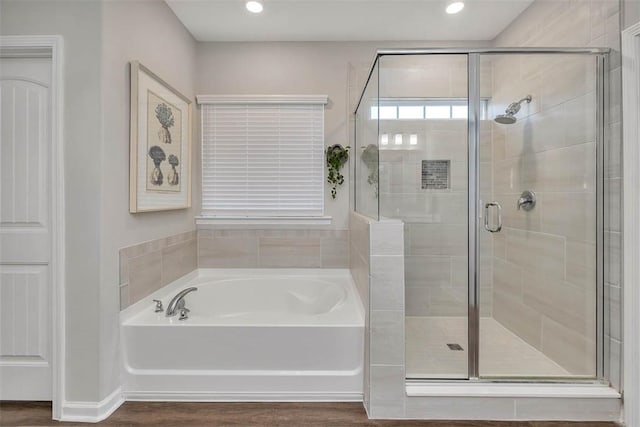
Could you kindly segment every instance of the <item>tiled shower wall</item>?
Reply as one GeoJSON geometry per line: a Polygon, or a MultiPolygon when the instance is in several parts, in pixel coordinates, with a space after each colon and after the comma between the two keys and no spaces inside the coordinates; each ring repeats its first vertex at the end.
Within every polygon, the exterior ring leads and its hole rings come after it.
{"type": "Polygon", "coordinates": [[[494,234],[494,318],[573,374],[592,376],[596,374],[596,183],[595,58],[588,56],[570,56],[563,55],[535,57],[518,55],[492,58],[494,69],[494,92],[490,117],[500,114],[509,103],[531,94],[534,100],[522,108],[517,123],[509,125],[491,124],[494,140],[494,198],[503,206],[504,231],[494,234]],[[524,189],[536,192],[537,204],[531,211],[517,210],[516,202],[524,189]]]}
{"type": "MultiPolygon", "coordinates": [[[[530,342],[547,348],[551,357],[573,373],[591,370],[592,366],[575,363],[585,359],[581,352],[594,347],[585,340],[595,336],[592,316],[587,316],[595,304],[592,290],[586,290],[583,285],[594,282],[595,267],[586,261],[595,257],[594,235],[585,235],[580,231],[595,230],[595,216],[589,206],[594,206],[594,170],[590,168],[594,147],[591,127],[584,123],[592,118],[589,77],[594,71],[573,61],[548,62],[543,60],[516,64],[500,76],[494,75],[496,95],[502,90],[521,89],[510,93],[511,97],[525,96],[522,91],[538,92],[538,105],[532,103],[531,110],[538,112],[540,122],[535,125],[548,135],[530,138],[549,146],[531,151],[527,161],[518,161],[506,167],[532,185],[541,185],[561,192],[542,201],[555,212],[533,211],[506,238],[494,242],[496,248],[504,248],[504,240],[510,239],[517,246],[519,240],[528,238],[547,254],[545,273],[553,277],[543,280],[538,272],[533,276],[526,274],[520,282],[535,310],[514,303],[513,299],[504,300],[509,293],[501,280],[506,274],[518,278],[518,270],[510,270],[498,250],[494,264],[495,274],[494,317],[523,331],[530,342]],[[521,76],[531,85],[508,89],[509,83],[522,81],[521,76]],[[533,159],[538,173],[532,177],[530,165],[533,159]],[[541,329],[550,332],[546,337],[536,328],[542,324],[541,329]],[[566,259],[563,252],[554,257],[548,255],[566,249],[566,259]],[[548,305],[538,304],[541,294],[548,305]],[[514,324],[516,308],[519,325],[514,324]],[[564,249],[558,239],[564,238],[564,249]],[[504,308],[502,312],[495,310],[498,306],[504,308]],[[581,168],[587,174],[578,175],[581,168]]],[[[494,40],[496,46],[608,47],[612,49],[610,57],[610,108],[605,157],[605,236],[604,240],[605,266],[605,352],[610,362],[604,369],[614,386],[620,387],[621,330],[620,326],[621,284],[621,199],[621,129],[620,4],[617,0],[594,0],[565,2],[536,2],[494,40]]],[[[494,125],[494,155],[501,152],[501,136],[494,125]]],[[[519,146],[511,141],[508,128],[504,146],[513,155],[519,146]]],[[[494,181],[496,187],[506,183],[496,161],[494,181]]],[[[508,163],[509,152],[498,154],[508,163]]],[[[513,205],[511,198],[505,202],[509,208],[513,205]]],[[[588,359],[595,360],[595,355],[589,354],[588,359]]]]}

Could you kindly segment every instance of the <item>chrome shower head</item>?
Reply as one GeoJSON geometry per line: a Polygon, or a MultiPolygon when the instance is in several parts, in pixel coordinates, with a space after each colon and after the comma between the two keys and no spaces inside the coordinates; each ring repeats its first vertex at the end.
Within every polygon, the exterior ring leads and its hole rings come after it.
{"type": "Polygon", "coordinates": [[[517,120],[514,115],[508,114],[501,114],[496,116],[494,120],[498,123],[503,124],[514,124],[517,120]]]}
{"type": "Polygon", "coordinates": [[[532,99],[531,95],[527,95],[526,97],[516,102],[511,103],[506,109],[504,114],[497,115],[494,120],[498,123],[503,124],[511,124],[515,123],[518,119],[514,116],[520,111],[522,102],[530,103],[532,99]]]}

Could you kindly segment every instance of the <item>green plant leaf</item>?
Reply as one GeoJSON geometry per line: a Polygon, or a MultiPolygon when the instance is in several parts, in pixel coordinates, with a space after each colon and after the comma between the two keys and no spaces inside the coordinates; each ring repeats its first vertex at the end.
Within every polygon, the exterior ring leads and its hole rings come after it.
{"type": "Polygon", "coordinates": [[[344,177],[340,172],[340,170],[349,159],[349,151],[350,147],[344,147],[341,145],[337,144],[329,147],[325,150],[326,164],[328,169],[327,178],[327,182],[332,185],[331,194],[333,199],[335,199],[337,195],[337,186],[344,184],[344,177]]]}

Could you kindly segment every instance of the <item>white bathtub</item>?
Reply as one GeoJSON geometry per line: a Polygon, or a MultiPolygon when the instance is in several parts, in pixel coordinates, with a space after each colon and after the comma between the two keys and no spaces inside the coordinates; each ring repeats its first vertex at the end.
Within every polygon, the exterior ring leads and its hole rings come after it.
{"type": "Polygon", "coordinates": [[[123,393],[128,400],[193,400],[216,401],[241,400],[247,401],[274,400],[361,400],[363,383],[364,317],[362,306],[348,270],[324,269],[200,269],[178,280],[123,311],[121,315],[121,329],[123,364],[123,393]],[[185,296],[186,306],[190,311],[188,320],[178,321],[178,316],[167,318],[164,313],[155,313],[153,299],[163,300],[165,310],[170,300],[179,290],[195,285],[198,290],[185,296]]]}

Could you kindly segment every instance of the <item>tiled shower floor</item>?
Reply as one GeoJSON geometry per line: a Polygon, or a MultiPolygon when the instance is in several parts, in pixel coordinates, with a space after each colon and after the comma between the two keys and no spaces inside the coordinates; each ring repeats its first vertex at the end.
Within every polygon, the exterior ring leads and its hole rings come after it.
{"type": "MultiPolygon", "coordinates": [[[[408,378],[467,378],[467,317],[415,317],[407,316],[406,321],[406,370],[408,378]],[[458,344],[464,349],[461,351],[451,350],[446,344],[458,344]]],[[[570,376],[570,373],[503,326],[493,318],[482,318],[480,325],[480,375],[488,377],[541,377],[570,376]]]]}

